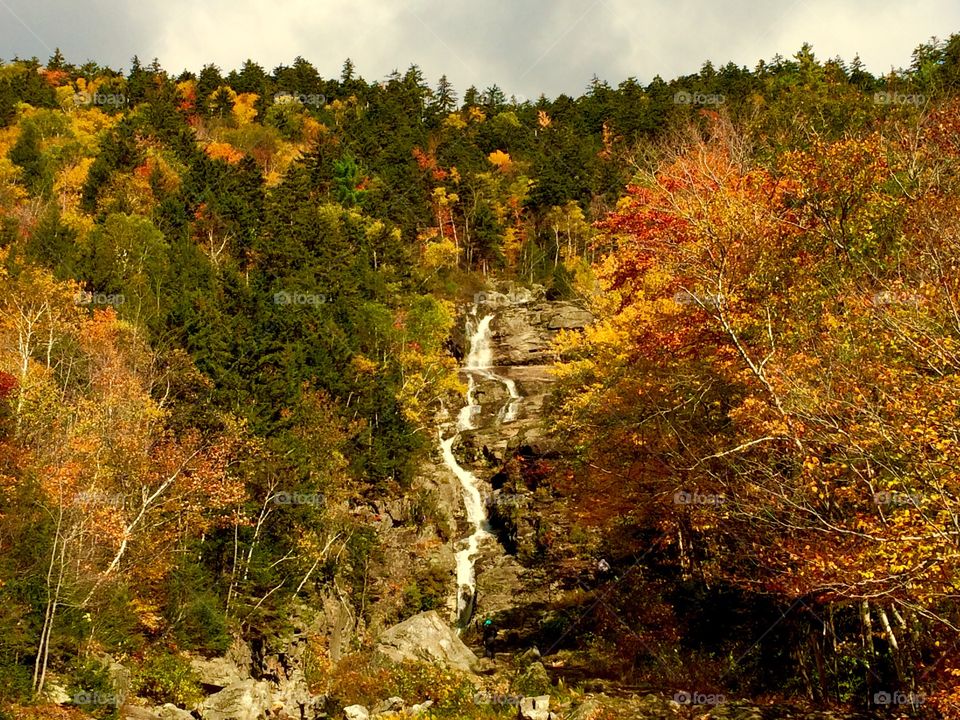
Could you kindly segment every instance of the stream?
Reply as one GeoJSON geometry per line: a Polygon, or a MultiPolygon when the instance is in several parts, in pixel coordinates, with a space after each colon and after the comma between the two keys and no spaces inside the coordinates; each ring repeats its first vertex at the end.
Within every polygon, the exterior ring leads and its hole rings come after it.
{"type": "Polygon", "coordinates": [[[469,346],[463,370],[468,382],[466,403],[459,412],[454,432],[446,439],[440,433],[440,445],[444,462],[457,478],[461,486],[466,517],[472,529],[472,534],[457,543],[464,546],[456,552],[457,602],[457,623],[461,629],[468,624],[473,614],[476,596],[476,559],[481,541],[487,537],[491,537],[486,509],[478,478],[457,461],[453,448],[463,431],[474,429],[476,416],[481,412],[481,404],[478,398],[478,379],[484,379],[503,383],[509,396],[497,415],[498,422],[510,422],[516,419],[521,398],[515,382],[494,372],[491,325],[495,315],[488,314],[479,319],[479,307],[474,305],[473,312],[466,318],[466,333],[469,339],[469,346]]]}

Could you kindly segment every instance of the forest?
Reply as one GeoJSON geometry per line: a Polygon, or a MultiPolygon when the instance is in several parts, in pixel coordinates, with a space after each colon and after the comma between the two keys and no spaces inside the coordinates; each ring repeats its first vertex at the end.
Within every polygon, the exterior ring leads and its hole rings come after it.
{"type": "MultiPolygon", "coordinates": [[[[0,718],[121,718],[110,704],[47,714],[51,690],[108,692],[104,655],[130,667],[140,696],[187,706],[203,688],[190,678],[188,655],[222,656],[237,637],[255,645],[288,631],[293,616],[338,597],[360,630],[343,662],[331,658],[320,635],[311,646],[310,683],[344,700],[363,695],[355,669],[378,629],[437,606],[454,581],[420,569],[391,578],[387,544],[358,509],[400,497],[410,502],[412,526],[441,520],[418,472],[436,458],[437,414],[464,393],[457,339],[465,308],[492,279],[545,288],[547,299],[580,303],[596,318],[585,330],[560,332],[543,430],[566,450],[530,465],[573,533],[543,532],[532,564],[562,586],[594,555],[609,559],[612,575],[590,594],[566,593],[542,631],[553,649],[586,653],[598,675],[672,694],[684,688],[772,702],[946,719],[960,713],[960,289],[960,34],[918,45],[905,69],[875,77],[857,59],[819,59],[811,46],[746,67],[705,63],[696,75],[611,84],[595,76],[580,96],[517,100],[497,87],[457,89],[443,76],[434,88],[416,65],[378,81],[361,78],[350,59],[330,78],[302,57],[268,71],[254,61],[174,75],[134,57],[126,71],[54,56],[0,62],[0,718]],[[923,701],[882,708],[896,693],[923,701]]],[[[432,669],[436,717],[515,717],[456,704],[461,680],[432,669]]]]}

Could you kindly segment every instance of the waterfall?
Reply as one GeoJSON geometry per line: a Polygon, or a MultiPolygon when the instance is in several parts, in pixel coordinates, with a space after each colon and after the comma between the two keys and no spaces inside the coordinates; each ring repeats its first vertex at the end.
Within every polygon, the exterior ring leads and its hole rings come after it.
{"type": "Polygon", "coordinates": [[[500,376],[493,371],[493,353],[490,326],[495,315],[486,315],[477,322],[478,308],[474,307],[472,315],[467,318],[466,329],[469,340],[469,349],[463,369],[468,381],[466,403],[459,413],[455,432],[445,440],[440,430],[440,445],[444,462],[457,478],[463,490],[463,501],[467,519],[474,531],[466,538],[464,547],[455,553],[457,584],[457,623],[462,627],[468,623],[474,611],[476,584],[475,562],[481,540],[490,535],[485,505],[480,489],[480,482],[475,475],[460,465],[452,449],[462,431],[475,429],[475,417],[482,408],[477,396],[478,377],[502,383],[508,390],[509,398],[498,414],[498,421],[509,422],[516,419],[520,397],[515,381],[500,376]]]}

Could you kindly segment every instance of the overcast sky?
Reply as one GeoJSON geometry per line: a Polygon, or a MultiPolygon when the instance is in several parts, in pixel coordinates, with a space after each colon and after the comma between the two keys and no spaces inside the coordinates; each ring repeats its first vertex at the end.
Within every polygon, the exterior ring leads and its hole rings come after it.
{"type": "Polygon", "coordinates": [[[419,64],[431,83],[446,72],[461,94],[470,83],[482,88],[495,83],[519,98],[581,93],[594,73],[614,85],[632,75],[645,84],[658,74],[667,79],[696,71],[707,58],[717,66],[731,60],[752,69],[758,59],[793,55],[806,40],[820,59],[838,56],[850,61],[857,52],[870,71],[878,73],[909,65],[912,48],[933,36],[944,38],[960,30],[960,2],[954,0],[571,0],[62,0],[0,0],[0,57],[47,57],[59,46],[71,62],[91,60],[126,70],[134,53],[146,62],[156,56],[169,71],[197,70],[210,61],[228,71],[250,57],[269,70],[300,55],[311,61],[325,77],[338,75],[344,58],[351,57],[365,79],[380,79],[393,70],[419,64]]]}

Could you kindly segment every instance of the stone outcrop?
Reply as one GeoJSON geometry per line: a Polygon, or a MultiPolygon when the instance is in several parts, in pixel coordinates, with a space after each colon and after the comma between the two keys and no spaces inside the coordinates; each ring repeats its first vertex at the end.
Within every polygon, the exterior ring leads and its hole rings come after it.
{"type": "Polygon", "coordinates": [[[198,711],[203,720],[257,720],[264,717],[268,710],[273,710],[274,700],[270,684],[264,681],[246,679],[229,685],[219,692],[209,696],[203,701],[198,711]]]}
{"type": "Polygon", "coordinates": [[[554,359],[552,343],[559,330],[571,330],[582,329],[592,321],[592,314],[576,302],[558,300],[552,301],[546,299],[543,288],[523,289],[509,283],[501,283],[495,289],[477,295],[480,312],[493,312],[497,315],[493,326],[494,354],[498,365],[512,366],[549,365],[554,359]]]}
{"type": "Polygon", "coordinates": [[[207,689],[222,689],[250,678],[250,674],[247,668],[240,669],[235,662],[225,657],[211,659],[203,658],[191,658],[190,664],[192,669],[196,674],[201,684],[207,689]]]}
{"type": "Polygon", "coordinates": [[[428,611],[414,616],[386,630],[379,638],[374,652],[381,661],[397,663],[407,660],[436,661],[447,667],[470,673],[478,658],[460,639],[454,631],[442,619],[436,611],[428,611]]]}
{"type": "Polygon", "coordinates": [[[193,714],[172,704],[168,703],[154,709],[156,716],[159,720],[195,720],[193,714]]]}

